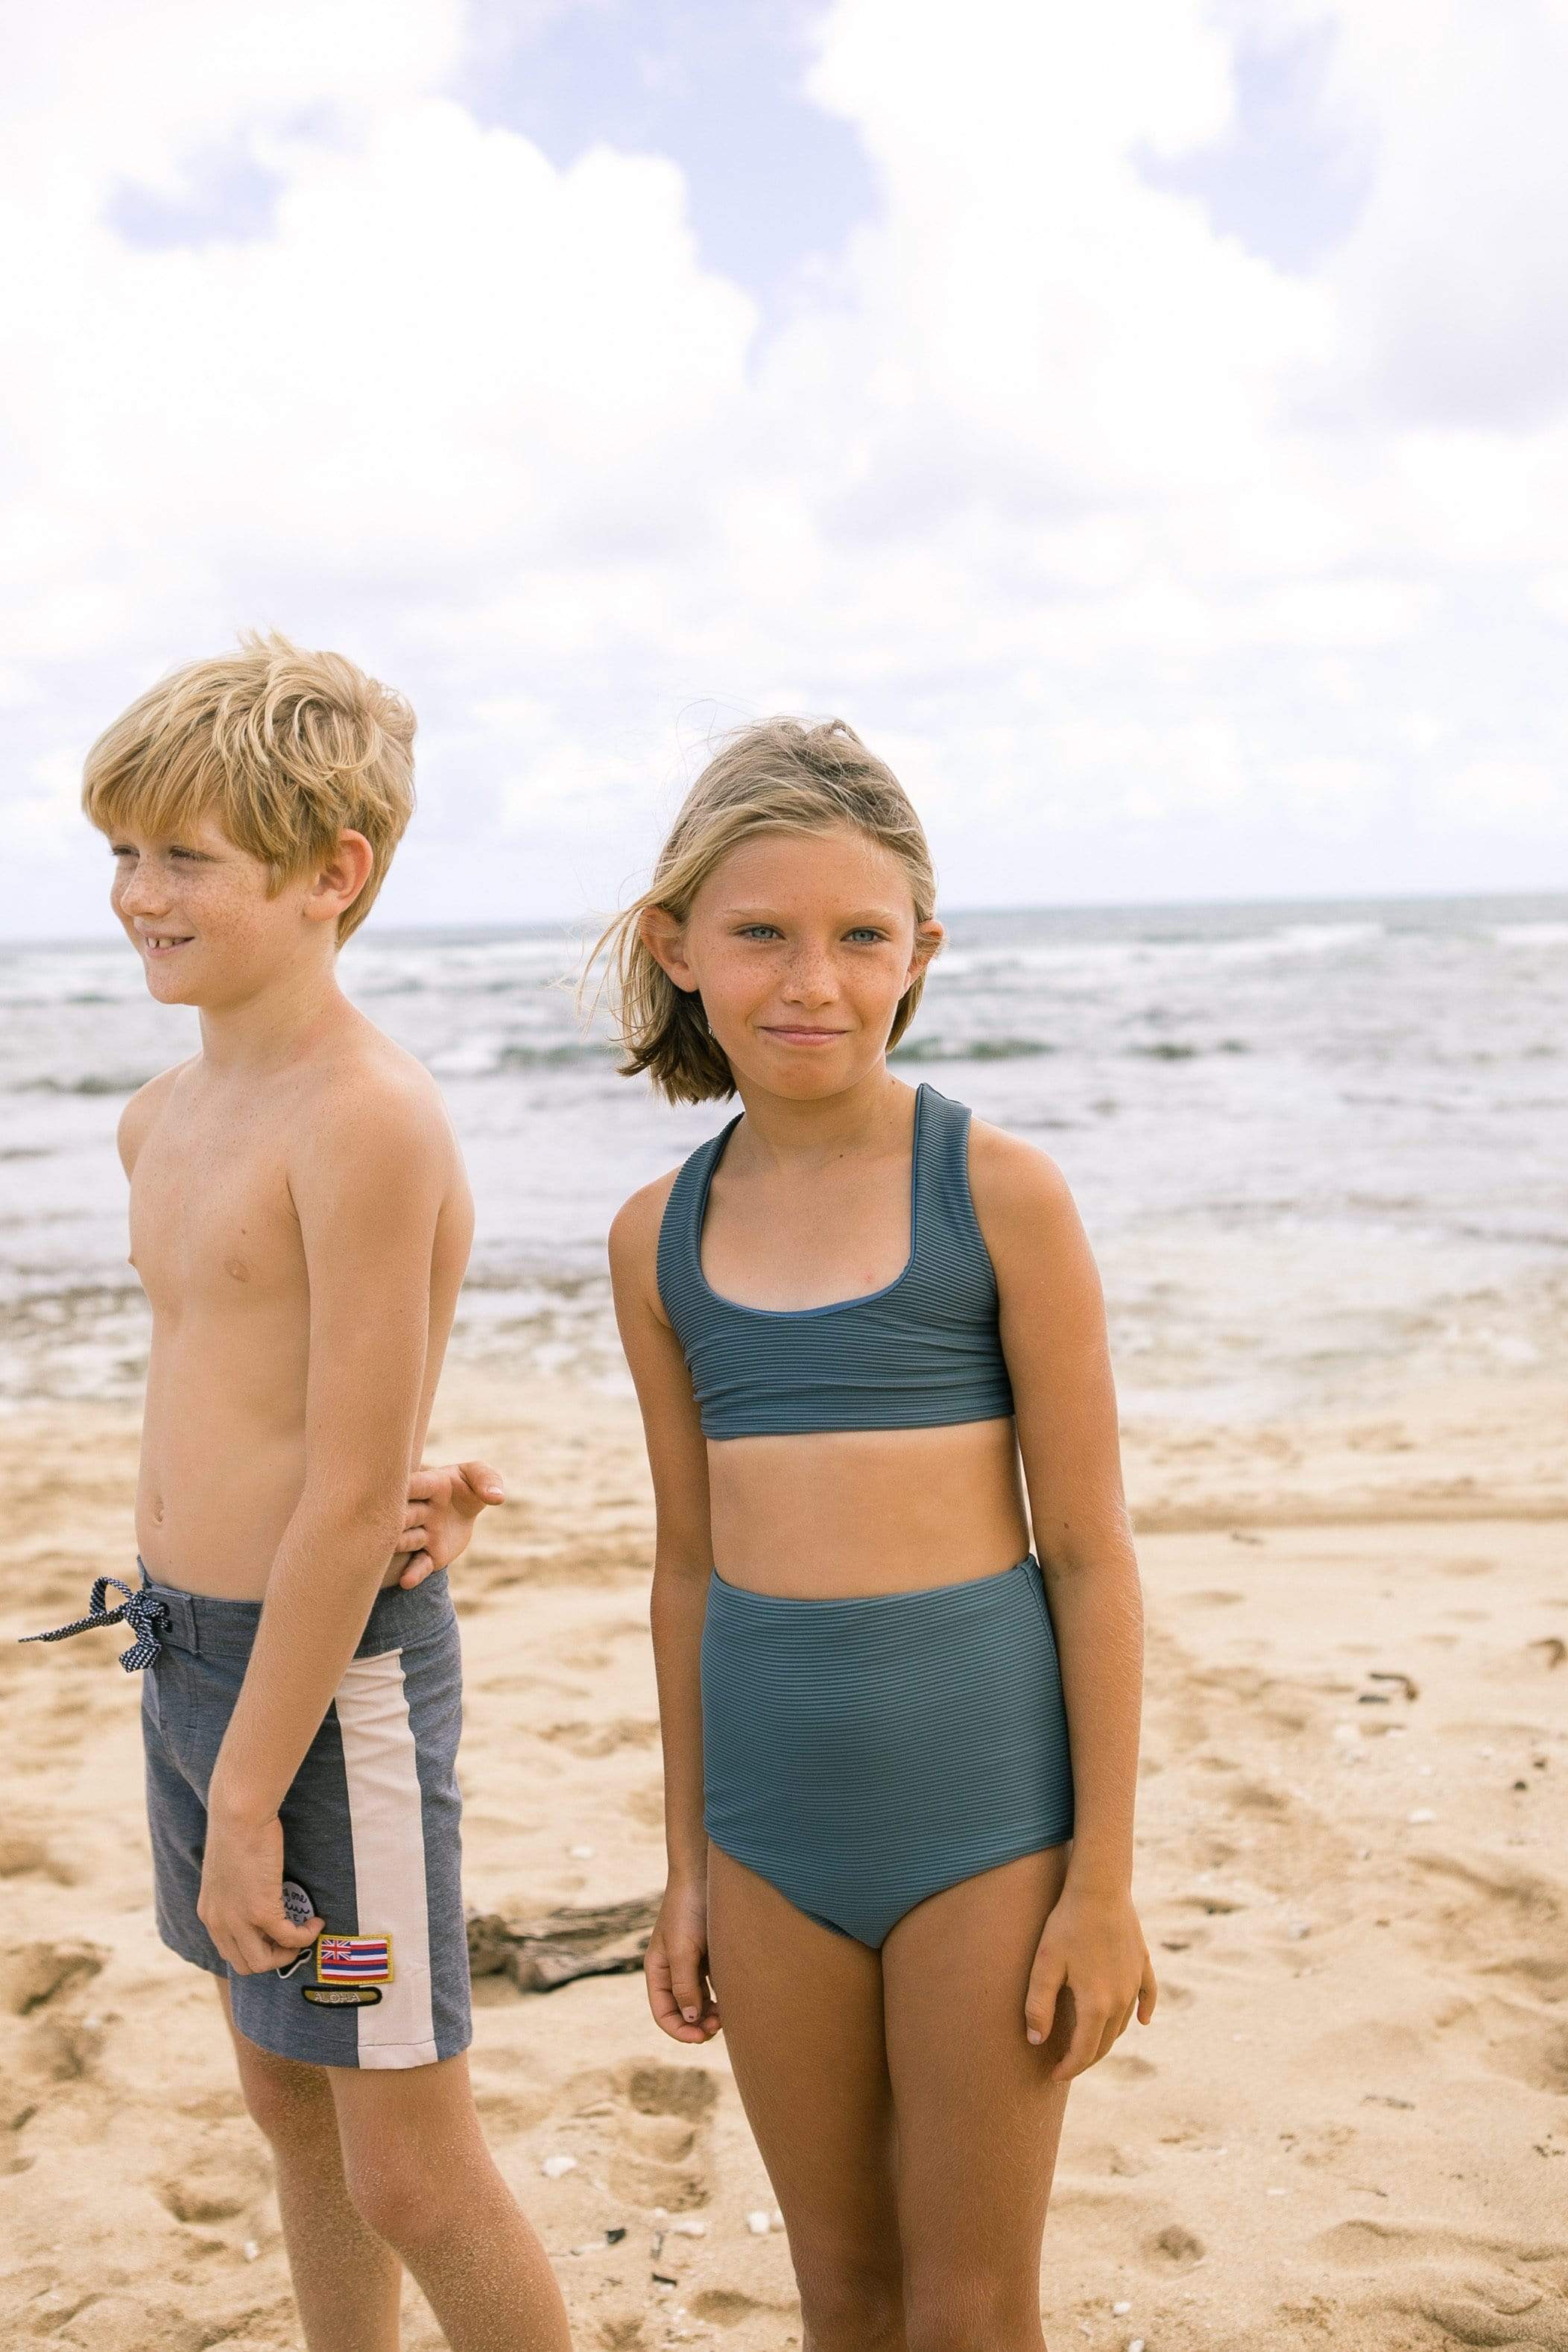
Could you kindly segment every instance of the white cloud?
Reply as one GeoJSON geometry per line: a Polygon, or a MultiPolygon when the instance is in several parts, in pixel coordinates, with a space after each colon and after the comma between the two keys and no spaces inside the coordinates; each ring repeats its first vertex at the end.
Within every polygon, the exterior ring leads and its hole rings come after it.
{"type": "Polygon", "coordinates": [[[1107,0],[1092,10],[1021,0],[838,0],[820,19],[810,89],[856,129],[877,169],[881,207],[769,318],[702,260],[677,157],[591,150],[566,170],[449,95],[473,24],[456,0],[270,0],[248,13],[96,0],[64,24],[35,10],[16,43],[0,171],[0,425],[15,454],[0,491],[6,775],[37,858],[54,844],[59,920],[78,919],[76,827],[62,784],[97,727],[156,669],[258,620],[343,646],[406,685],[422,709],[425,801],[449,889],[469,844],[477,912],[527,904],[530,840],[613,880],[681,764],[677,735],[691,709],[840,708],[900,761],[927,800],[952,887],[966,895],[1016,895],[1012,844],[1072,832],[1074,888],[1294,887],[1300,829],[1341,842],[1345,884],[1397,879],[1406,783],[1465,764],[1422,803],[1462,882],[1477,830],[1552,823],[1565,729],[1544,647],[1560,646],[1568,446],[1554,324],[1568,316],[1560,192],[1568,32],[1560,0],[1439,0],[1439,33],[1415,0],[1107,0]],[[1142,169],[1222,141],[1236,122],[1236,42],[1314,20],[1334,28],[1322,101],[1371,159],[1363,217],[1310,277],[1275,268],[1142,169]],[[275,197],[248,230],[140,245],[116,223],[128,181],[189,205],[225,154],[268,175],[275,197]]]}
{"type": "Polygon", "coordinates": [[[1457,772],[1443,787],[1440,798],[1447,806],[1489,825],[1514,825],[1521,819],[1540,823],[1554,831],[1568,827],[1568,774],[1530,756],[1493,756],[1470,762],[1457,772]]]}
{"type": "Polygon", "coordinates": [[[1568,13],[1558,0],[1513,0],[1503,7],[1475,0],[1335,0],[1331,94],[1373,141],[1374,170],[1366,206],[1331,275],[1344,323],[1346,363],[1397,417],[1473,427],[1527,428],[1563,415],[1568,401],[1568,146],[1561,131],[1568,70],[1568,13]]]}

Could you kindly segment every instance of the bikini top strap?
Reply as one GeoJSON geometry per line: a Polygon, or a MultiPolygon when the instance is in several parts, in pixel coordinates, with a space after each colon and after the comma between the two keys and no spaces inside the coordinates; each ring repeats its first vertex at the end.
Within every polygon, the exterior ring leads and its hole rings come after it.
{"type": "Polygon", "coordinates": [[[916,1226],[913,1256],[923,1265],[938,1257],[968,1256],[984,1245],[971,1192],[968,1160],[972,1113],[969,1108],[942,1094],[928,1083],[922,1087],[915,1188],[916,1226]]]}
{"type": "Polygon", "coordinates": [[[657,1256],[658,1291],[667,1307],[700,1291],[700,1235],[708,1192],[713,1171],[742,1114],[738,1112],[720,1131],[697,1148],[682,1163],[670,1192],[661,1221],[657,1256]]]}

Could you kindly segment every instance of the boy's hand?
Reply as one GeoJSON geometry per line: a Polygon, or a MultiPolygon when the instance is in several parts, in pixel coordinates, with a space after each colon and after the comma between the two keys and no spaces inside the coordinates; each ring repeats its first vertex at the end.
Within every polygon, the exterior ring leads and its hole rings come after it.
{"type": "Polygon", "coordinates": [[[410,1477],[404,1528],[396,1551],[412,1554],[397,1580],[402,1589],[414,1589],[436,1570],[448,1567],[467,1548],[475,1520],[485,1507],[504,1501],[505,1488],[500,1475],[483,1461],[417,1469],[410,1477]]]}
{"type": "Polygon", "coordinates": [[[260,1973],[292,1961],[321,1932],[324,1923],[318,1917],[304,1927],[295,1927],[289,1919],[282,1902],[283,1837],[280,1821],[230,1822],[218,1811],[210,1812],[197,1915],[223,1958],[240,1974],[260,1973]]]}

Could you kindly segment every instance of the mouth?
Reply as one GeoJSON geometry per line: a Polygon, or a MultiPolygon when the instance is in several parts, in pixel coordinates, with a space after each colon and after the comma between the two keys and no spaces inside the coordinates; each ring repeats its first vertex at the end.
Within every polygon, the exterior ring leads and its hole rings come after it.
{"type": "Polygon", "coordinates": [[[800,1025],[763,1024],[763,1034],[786,1045],[819,1048],[826,1046],[848,1034],[847,1030],[800,1025]]]}
{"type": "Polygon", "coordinates": [[[194,935],[138,930],[139,946],[151,961],[163,960],[192,941],[194,935]]]}

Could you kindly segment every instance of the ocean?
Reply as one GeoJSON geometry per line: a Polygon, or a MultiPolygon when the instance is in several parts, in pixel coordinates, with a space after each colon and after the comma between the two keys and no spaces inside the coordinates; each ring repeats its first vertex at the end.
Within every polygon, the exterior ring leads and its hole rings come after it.
{"type": "MultiPolygon", "coordinates": [[[[1563,1374],[1568,1362],[1568,896],[958,913],[898,1066],[1051,1152],[1072,1183],[1104,1274],[1122,1403],[1129,1415],[1254,1420],[1305,1410],[1362,1407],[1457,1378],[1563,1374]]],[[[616,1074],[611,1041],[579,1018],[573,984],[584,940],[563,929],[383,933],[373,924],[343,954],[343,979],[357,1003],[437,1074],[450,1106],[475,1187],[479,1229],[453,1353],[472,1364],[556,1370],[620,1386],[602,1237],[617,1202],[722,1123],[727,1108],[669,1108],[616,1074]]],[[[99,942],[0,949],[2,1400],[133,1395],[145,1360],[146,1309],[125,1257],[125,1195],[112,1136],[126,1095],[195,1045],[195,1016],[150,1003],[132,952],[115,934],[99,942]]]]}

